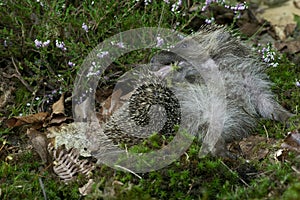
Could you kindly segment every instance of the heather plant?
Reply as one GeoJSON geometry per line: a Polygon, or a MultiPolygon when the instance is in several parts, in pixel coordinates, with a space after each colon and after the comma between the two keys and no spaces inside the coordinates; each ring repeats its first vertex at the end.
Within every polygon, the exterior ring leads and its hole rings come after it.
{"type": "Polygon", "coordinates": [[[273,67],[277,67],[279,64],[278,62],[281,58],[279,53],[274,49],[270,43],[269,43],[264,46],[263,46],[260,44],[258,44],[258,52],[261,56],[262,61],[266,63],[269,66],[273,67]]]}

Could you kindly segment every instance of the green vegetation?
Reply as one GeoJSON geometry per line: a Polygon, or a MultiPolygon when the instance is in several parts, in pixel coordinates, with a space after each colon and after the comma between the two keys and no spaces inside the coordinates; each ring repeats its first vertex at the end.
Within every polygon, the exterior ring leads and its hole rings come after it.
{"type": "MultiPolygon", "coordinates": [[[[177,10],[171,11],[175,1],[153,1],[147,5],[142,1],[129,0],[113,1],[103,0],[99,1],[31,0],[18,1],[14,0],[0,1],[0,68],[9,73],[18,75],[0,81],[7,81],[15,87],[13,102],[9,102],[5,110],[1,109],[0,118],[36,113],[42,111],[49,111],[53,103],[59,98],[61,93],[71,93],[73,88],[73,82],[84,59],[92,49],[105,39],[120,32],[136,28],[147,27],[160,27],[174,29],[188,34],[194,31],[191,22],[197,17],[202,23],[208,18],[201,15],[200,10],[188,15],[186,9],[189,1],[185,1],[177,10]]],[[[168,167],[152,172],[140,174],[141,179],[131,173],[119,171],[101,165],[96,168],[93,173],[94,184],[91,192],[83,198],[77,189],[83,186],[87,181],[83,176],[67,184],[58,179],[48,166],[42,166],[40,157],[32,148],[26,135],[26,128],[7,129],[3,125],[0,129],[0,199],[44,199],[43,190],[50,199],[187,199],[300,199],[300,193],[299,176],[291,166],[299,166],[299,157],[291,152],[288,156],[289,162],[275,162],[272,153],[278,149],[276,145],[268,147],[273,151],[262,160],[238,161],[234,162],[206,157],[201,159],[197,157],[200,149],[199,143],[195,141],[186,153],[168,167]]],[[[292,112],[298,114],[298,104],[300,100],[299,88],[295,87],[295,80],[299,79],[299,66],[290,62],[284,55],[279,61],[278,67],[268,67],[267,72],[274,84],[273,89],[278,96],[279,102],[292,112]]],[[[105,73],[124,72],[130,69],[130,64],[137,63],[147,63],[154,50],[145,49],[129,53],[113,63],[115,68],[105,73]]],[[[268,120],[261,120],[256,132],[264,136],[267,129],[270,138],[280,139],[284,138],[289,130],[295,130],[294,122],[288,129],[282,124],[268,120]]],[[[131,151],[146,152],[161,146],[161,142],[154,134],[153,137],[142,146],[132,147],[131,151]]],[[[115,76],[109,76],[113,78],[100,82],[100,87],[109,88],[115,81],[115,76]]],[[[67,114],[71,115],[71,108],[67,107],[67,114]]]]}

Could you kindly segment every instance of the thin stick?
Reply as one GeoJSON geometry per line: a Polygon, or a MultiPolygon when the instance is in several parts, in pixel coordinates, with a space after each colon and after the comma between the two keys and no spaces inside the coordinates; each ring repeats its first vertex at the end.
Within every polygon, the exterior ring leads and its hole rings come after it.
{"type": "Polygon", "coordinates": [[[267,138],[269,141],[269,134],[267,130],[265,125],[263,125],[264,129],[266,133],[267,138]]]}
{"type": "Polygon", "coordinates": [[[44,185],[42,181],[41,177],[37,178],[39,179],[39,181],[43,194],[45,200],[47,200],[47,195],[46,194],[44,185]]]}
{"type": "Polygon", "coordinates": [[[14,77],[18,78],[27,89],[28,89],[32,94],[33,90],[25,80],[21,77],[21,73],[20,73],[16,64],[13,57],[11,57],[12,61],[13,64],[17,73],[18,74],[13,74],[8,78],[14,77]]]}
{"type": "Polygon", "coordinates": [[[114,166],[129,172],[136,176],[140,179],[141,179],[143,178],[131,170],[126,168],[119,165],[116,165],[114,166]]]}
{"type": "MultiPolygon", "coordinates": [[[[233,175],[234,173],[223,161],[220,161],[233,175]]],[[[239,180],[243,183],[248,187],[250,187],[250,185],[245,182],[242,178],[239,177],[241,176],[238,176],[239,180]]]]}

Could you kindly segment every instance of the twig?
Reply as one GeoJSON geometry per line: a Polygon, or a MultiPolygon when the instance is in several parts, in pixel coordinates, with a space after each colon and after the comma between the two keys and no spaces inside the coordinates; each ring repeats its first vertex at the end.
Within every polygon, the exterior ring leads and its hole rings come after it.
{"type": "MultiPolygon", "coordinates": [[[[233,175],[234,173],[223,161],[220,161],[233,175]]],[[[250,185],[245,182],[242,178],[239,177],[241,176],[238,176],[239,180],[243,183],[248,187],[250,187],[250,185]]]]}
{"type": "Polygon", "coordinates": [[[127,168],[123,167],[119,165],[116,165],[114,166],[129,172],[136,176],[140,179],[141,179],[143,178],[131,170],[127,168]]]}
{"type": "Polygon", "coordinates": [[[7,76],[7,75],[6,73],[7,78],[11,78],[14,77],[18,78],[27,89],[32,93],[34,91],[25,80],[21,77],[21,73],[20,73],[16,64],[13,57],[11,57],[12,62],[15,68],[17,74],[12,74],[11,76],[7,76]]]}
{"type": "Polygon", "coordinates": [[[41,177],[37,178],[39,179],[39,182],[43,193],[44,199],[45,200],[47,200],[47,195],[46,194],[44,185],[42,181],[41,177]]]}
{"type": "Polygon", "coordinates": [[[0,153],[1,152],[3,148],[6,144],[6,139],[5,141],[4,139],[3,144],[0,149],[0,153]]]}
{"type": "Polygon", "coordinates": [[[265,125],[263,125],[264,129],[265,130],[267,139],[269,140],[269,134],[265,125]]]}

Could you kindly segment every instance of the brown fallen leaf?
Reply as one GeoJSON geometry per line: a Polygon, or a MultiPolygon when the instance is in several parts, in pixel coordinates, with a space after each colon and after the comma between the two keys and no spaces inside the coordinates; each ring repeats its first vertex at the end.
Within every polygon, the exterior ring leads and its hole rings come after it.
{"type": "Polygon", "coordinates": [[[297,26],[296,24],[287,24],[284,30],[285,33],[287,37],[291,36],[295,31],[295,30],[297,26]]]}
{"type": "Polygon", "coordinates": [[[297,130],[296,131],[290,132],[289,132],[287,137],[285,138],[283,144],[282,142],[281,147],[286,149],[295,151],[299,153],[300,153],[300,135],[297,130]]]}
{"type": "Polygon", "coordinates": [[[270,138],[271,139],[257,135],[253,135],[249,137],[242,140],[239,144],[245,158],[251,160],[260,160],[266,158],[269,153],[270,153],[270,148],[268,147],[272,146],[273,143],[275,143],[275,140],[270,138]]]}
{"type": "Polygon", "coordinates": [[[296,129],[295,131],[289,132],[287,136],[281,145],[281,149],[275,152],[274,157],[274,158],[276,161],[280,161],[282,162],[287,160],[288,158],[289,160],[289,156],[288,156],[290,151],[296,152],[298,155],[299,157],[300,149],[300,135],[298,131],[296,129]]]}
{"type": "Polygon", "coordinates": [[[51,113],[52,117],[54,115],[65,115],[64,106],[64,94],[62,94],[59,100],[52,105],[52,115],[51,113]]]}
{"type": "Polygon", "coordinates": [[[283,51],[286,52],[286,51],[293,54],[300,52],[300,41],[294,40],[290,41],[284,42],[277,42],[276,41],[275,46],[279,51],[283,51]]]}
{"type": "Polygon", "coordinates": [[[16,116],[11,118],[7,120],[6,119],[5,125],[9,128],[20,126],[26,124],[43,124],[46,119],[49,115],[49,113],[45,112],[41,112],[36,114],[25,116],[16,116]]]}
{"type": "Polygon", "coordinates": [[[46,126],[56,124],[62,124],[62,123],[67,121],[71,121],[74,120],[70,117],[64,116],[57,115],[59,116],[54,116],[48,123],[43,126],[46,126]]]}
{"type": "Polygon", "coordinates": [[[284,30],[285,30],[285,27],[284,26],[280,26],[274,25],[276,26],[273,26],[276,36],[282,41],[284,41],[287,37],[284,30]]]}
{"type": "Polygon", "coordinates": [[[288,156],[288,150],[286,149],[281,149],[277,150],[274,154],[274,160],[277,161],[284,162],[288,156]]]}
{"type": "Polygon", "coordinates": [[[293,5],[294,3],[295,8],[300,9],[300,0],[293,0],[293,5]]]}
{"type": "Polygon", "coordinates": [[[43,134],[45,133],[40,132],[33,128],[29,128],[28,130],[27,128],[27,135],[29,138],[33,146],[33,147],[37,153],[38,153],[42,160],[43,165],[44,164],[51,160],[49,157],[48,150],[47,151],[48,145],[47,137],[43,134]]]}
{"type": "MultiPolygon", "coordinates": [[[[272,26],[284,26],[288,24],[296,24],[296,22],[294,20],[294,15],[300,15],[300,9],[296,8],[293,2],[293,0],[287,0],[286,2],[281,4],[277,6],[271,7],[264,9],[262,13],[257,13],[257,18],[258,16],[259,20],[263,20],[264,19],[270,22],[272,26]]],[[[273,2],[275,1],[266,0],[268,1],[264,1],[264,3],[273,2]]]]}
{"type": "Polygon", "coordinates": [[[80,188],[79,187],[79,191],[82,196],[86,196],[87,194],[91,193],[93,184],[96,183],[92,180],[94,179],[89,179],[89,180],[85,185],[80,188]]]}
{"type": "Polygon", "coordinates": [[[102,106],[98,114],[100,114],[97,116],[100,116],[99,120],[101,121],[105,121],[110,118],[110,117],[113,113],[115,111],[122,106],[124,102],[121,101],[121,96],[122,92],[119,88],[118,90],[114,91],[111,96],[108,97],[102,104],[102,106]]]}

